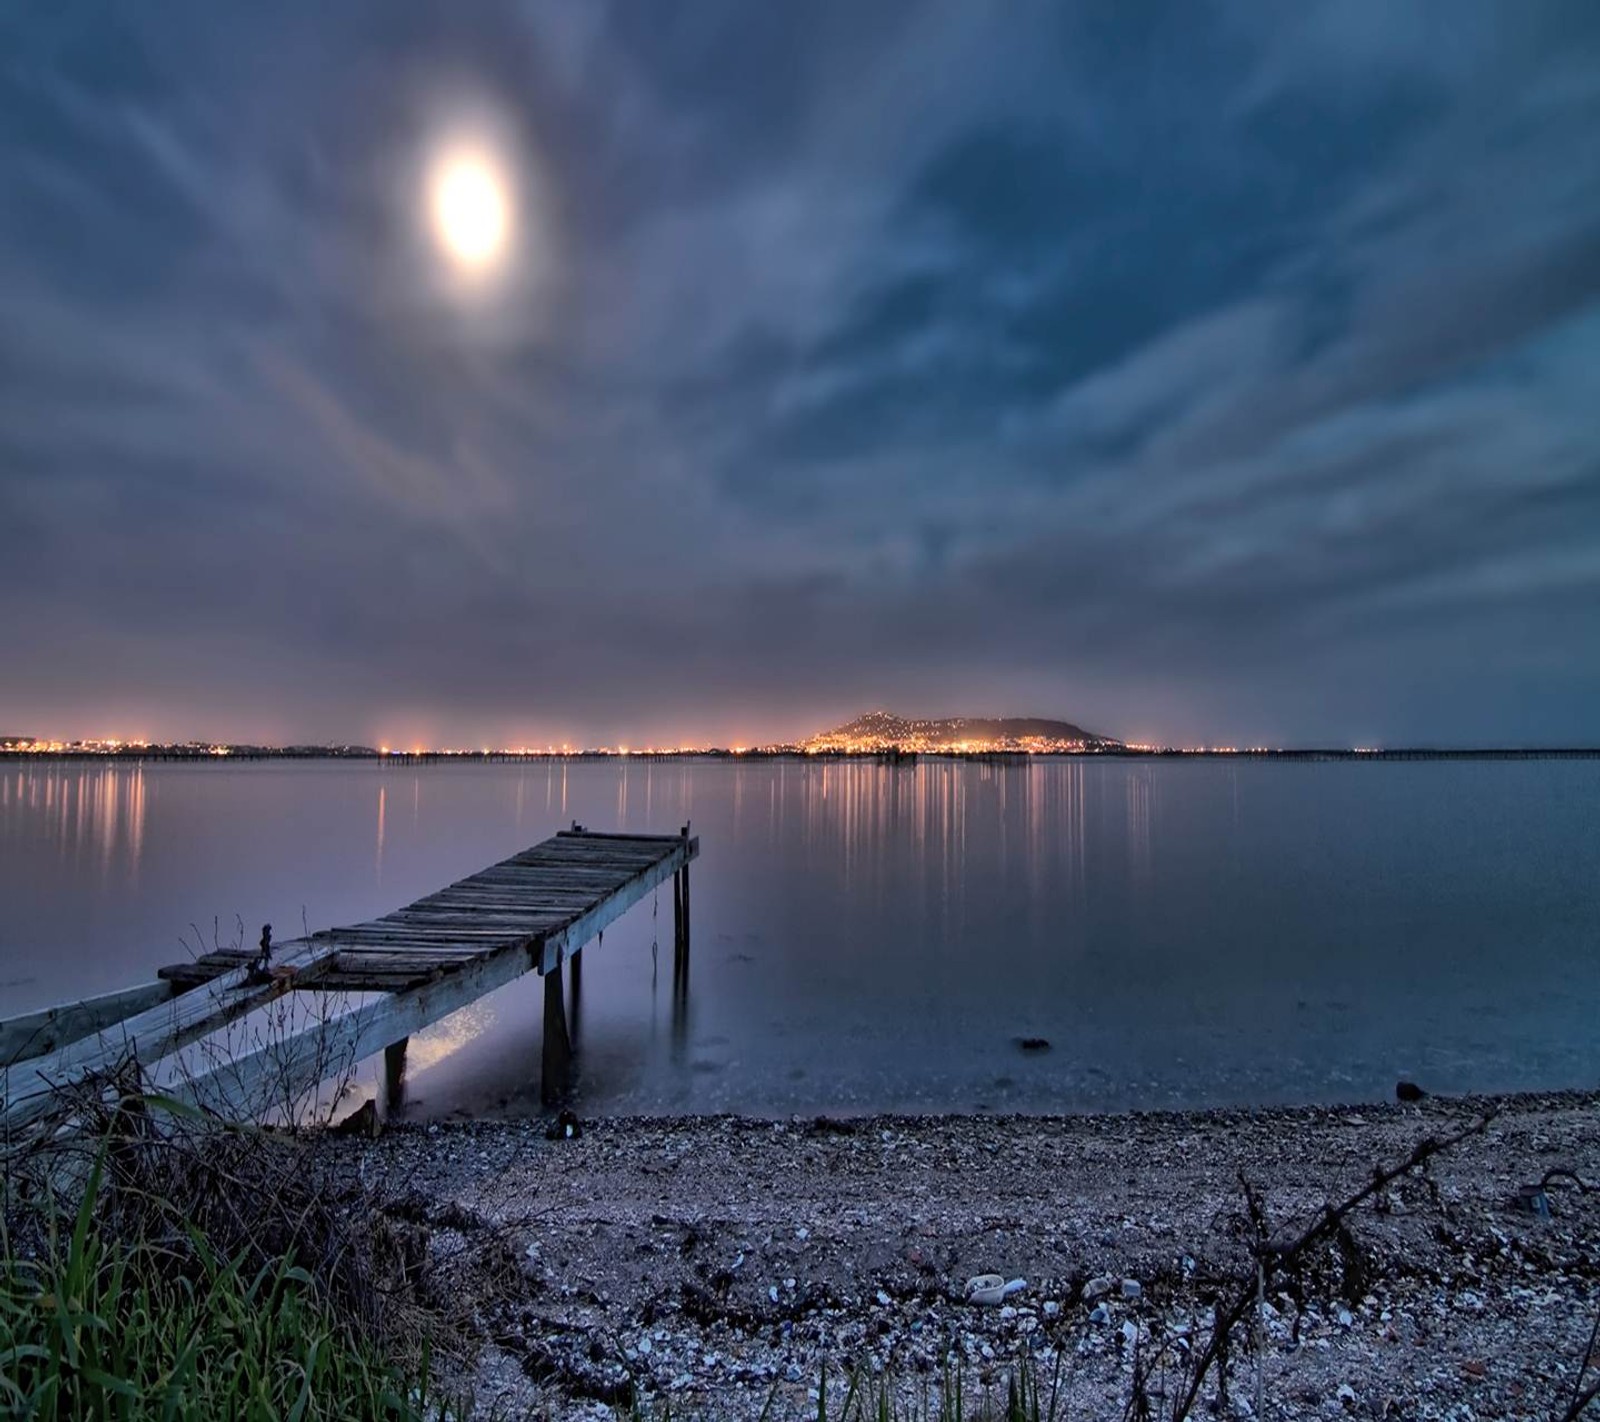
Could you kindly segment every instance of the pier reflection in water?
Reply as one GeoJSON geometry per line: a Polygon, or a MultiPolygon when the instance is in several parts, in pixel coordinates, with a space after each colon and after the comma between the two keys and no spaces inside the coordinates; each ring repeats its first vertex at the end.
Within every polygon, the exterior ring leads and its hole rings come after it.
{"type": "MultiPolygon", "coordinates": [[[[321,763],[0,766],[0,1012],[122,986],[174,957],[175,944],[273,921],[281,934],[378,915],[570,824],[669,832],[691,819],[703,846],[695,881],[692,994],[672,971],[672,894],[665,888],[586,949],[566,1004],[580,1111],[1044,1110],[1379,1096],[1403,1073],[1445,1090],[1593,1084],[1600,1054],[1589,1025],[1599,1008],[1600,763],[1590,762],[1249,763],[1046,760],[1021,764],[643,761],[411,766],[321,763]],[[1019,1037],[1048,1039],[1050,1051],[1021,1054],[1019,1037]]],[[[537,1111],[543,1008],[537,981],[515,984],[411,1041],[404,1067],[406,1113],[537,1111]]]]}

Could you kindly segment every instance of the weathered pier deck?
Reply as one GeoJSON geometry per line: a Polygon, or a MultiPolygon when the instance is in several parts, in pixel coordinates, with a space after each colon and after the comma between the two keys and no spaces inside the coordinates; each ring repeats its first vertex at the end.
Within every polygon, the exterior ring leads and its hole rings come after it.
{"type": "Polygon", "coordinates": [[[670,877],[674,887],[674,986],[686,989],[689,946],[688,865],[699,853],[686,825],[677,836],[599,833],[574,827],[384,917],[273,945],[269,950],[216,952],[160,971],[158,982],[0,1022],[0,1126],[13,1129],[42,1116],[61,1089],[134,1063],[148,1086],[207,1107],[244,1115],[312,1089],[354,1062],[386,1049],[390,1080],[397,1075],[409,1035],[530,971],[543,975],[545,983],[543,1073],[546,1100],[558,1094],[571,1052],[561,968],[566,964],[577,991],[580,949],[670,877]],[[311,1019],[172,1064],[183,1049],[276,1002],[316,1002],[311,1019]]]}

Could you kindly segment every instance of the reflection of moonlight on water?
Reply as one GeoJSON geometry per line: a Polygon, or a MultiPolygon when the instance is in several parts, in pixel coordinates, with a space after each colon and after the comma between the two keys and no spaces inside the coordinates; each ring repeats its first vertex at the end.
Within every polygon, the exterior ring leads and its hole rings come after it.
{"type": "Polygon", "coordinates": [[[511,222],[511,203],[506,179],[488,154],[475,151],[456,149],[435,162],[429,176],[429,205],[435,237],[458,268],[470,273],[482,272],[494,264],[506,248],[511,222]]]}

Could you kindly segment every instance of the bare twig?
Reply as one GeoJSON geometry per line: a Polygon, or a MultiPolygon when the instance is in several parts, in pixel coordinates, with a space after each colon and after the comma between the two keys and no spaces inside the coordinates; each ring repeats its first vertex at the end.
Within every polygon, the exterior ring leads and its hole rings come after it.
{"type": "Polygon", "coordinates": [[[1597,1311],[1594,1325],[1580,1360],[1570,1403],[1564,1412],[1560,1415],[1559,1422],[1576,1422],[1591,1402],[1600,1397],[1600,1376],[1588,1387],[1584,1388],[1584,1379],[1596,1354],[1597,1343],[1600,1343],[1600,1311],[1597,1311]]]}
{"type": "MultiPolygon", "coordinates": [[[[1396,1180],[1467,1139],[1483,1133],[1492,1118],[1491,1112],[1445,1138],[1429,1137],[1418,1143],[1403,1160],[1387,1168],[1375,1168],[1371,1180],[1361,1189],[1338,1204],[1328,1204],[1302,1233],[1287,1242],[1275,1245],[1259,1237],[1248,1276],[1237,1281],[1231,1299],[1217,1308],[1210,1336],[1196,1363],[1195,1371],[1172,1413],[1174,1422],[1189,1416],[1213,1367],[1224,1361],[1232,1332],[1242,1324],[1272,1277],[1288,1268],[1313,1247],[1335,1236],[1349,1215],[1396,1180]]],[[[1247,1202],[1253,1221],[1258,1219],[1259,1203],[1247,1186],[1247,1202]]]]}

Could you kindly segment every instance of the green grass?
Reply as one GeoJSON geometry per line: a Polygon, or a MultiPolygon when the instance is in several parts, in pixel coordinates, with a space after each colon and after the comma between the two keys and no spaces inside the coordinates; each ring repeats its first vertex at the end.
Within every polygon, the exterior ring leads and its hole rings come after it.
{"type": "Polygon", "coordinates": [[[218,1419],[437,1419],[451,1415],[449,1404],[433,1395],[425,1357],[410,1375],[386,1362],[373,1346],[342,1325],[307,1273],[285,1260],[249,1271],[239,1258],[220,1258],[194,1226],[185,1226],[187,1248],[106,1236],[96,1224],[96,1206],[101,1186],[102,1151],[75,1215],[47,1217],[37,1258],[17,1258],[8,1235],[0,1244],[0,1417],[180,1421],[218,1419]]]}

